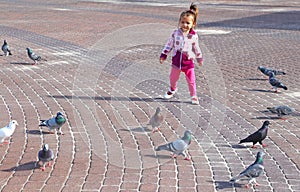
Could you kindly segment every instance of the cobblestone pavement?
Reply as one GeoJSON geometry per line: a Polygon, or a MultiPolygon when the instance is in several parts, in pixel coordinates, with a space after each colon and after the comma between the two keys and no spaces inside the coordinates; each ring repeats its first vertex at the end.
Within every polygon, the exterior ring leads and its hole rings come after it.
{"type": "Polygon", "coordinates": [[[8,145],[0,145],[0,191],[127,191],[265,191],[300,191],[300,146],[299,113],[300,85],[299,81],[300,5],[295,1],[203,1],[199,3],[200,12],[197,30],[200,37],[200,43],[205,59],[204,67],[196,67],[198,92],[200,99],[200,106],[191,105],[184,77],[180,78],[178,94],[169,101],[161,99],[167,89],[170,59],[163,65],[158,64],[159,54],[172,29],[176,28],[179,13],[189,5],[178,0],[168,4],[164,1],[142,1],[138,3],[72,1],[2,0],[0,4],[1,14],[0,38],[8,40],[13,56],[0,56],[0,126],[4,127],[12,119],[16,119],[19,124],[8,145]],[[265,173],[258,179],[259,185],[246,190],[243,181],[233,184],[227,181],[254,161],[255,155],[260,150],[264,151],[265,173]],[[188,152],[192,161],[185,161],[181,156],[172,160],[168,152],[156,152],[154,147],[179,138],[187,128],[193,132],[192,143],[188,152]],[[265,119],[271,122],[265,148],[251,149],[250,144],[238,145],[239,140],[258,129],[265,119]],[[287,75],[278,77],[290,88],[277,93],[271,92],[267,78],[255,69],[260,65],[285,70],[287,75]],[[67,122],[63,127],[64,135],[48,134],[48,130],[39,127],[39,120],[54,116],[58,110],[67,116],[67,122]],[[45,142],[55,151],[54,165],[43,172],[36,166],[37,153],[45,142]],[[157,106],[161,107],[166,118],[159,133],[152,133],[146,125],[157,106]],[[266,112],[267,107],[280,104],[289,105],[298,111],[284,120],[277,119],[275,115],[266,112]],[[27,58],[26,47],[30,47],[47,60],[35,65],[27,58]]]}

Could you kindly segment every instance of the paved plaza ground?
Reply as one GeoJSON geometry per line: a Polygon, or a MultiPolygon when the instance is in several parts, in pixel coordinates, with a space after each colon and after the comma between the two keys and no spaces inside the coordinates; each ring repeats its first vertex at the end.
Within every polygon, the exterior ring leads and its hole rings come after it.
{"type": "Polygon", "coordinates": [[[197,31],[205,62],[202,67],[196,66],[197,89],[200,100],[200,106],[191,105],[187,86],[183,74],[179,81],[177,94],[170,100],[162,99],[168,85],[171,60],[170,56],[163,65],[159,64],[159,55],[172,30],[177,27],[180,12],[188,8],[190,1],[77,1],[1,0],[0,5],[1,10],[0,41],[7,40],[13,55],[8,57],[0,56],[0,127],[6,126],[13,118],[19,123],[8,145],[0,145],[0,191],[6,192],[19,191],[63,191],[70,192],[81,191],[126,192],[135,191],[150,192],[229,191],[300,192],[300,80],[300,51],[300,3],[296,1],[258,0],[198,1],[199,13],[197,31]],[[260,185],[244,189],[245,180],[233,184],[228,181],[253,162],[258,151],[263,151],[265,171],[257,180],[260,185]],[[182,156],[172,159],[167,151],[155,151],[156,147],[179,138],[188,128],[193,134],[192,142],[188,152],[192,161],[186,161],[182,156]],[[266,77],[256,69],[260,65],[282,70],[288,74],[278,77],[289,89],[273,93],[266,77]],[[250,148],[251,143],[238,144],[240,140],[257,130],[265,120],[271,121],[268,136],[264,141],[267,147],[250,148]],[[63,128],[64,135],[49,134],[47,129],[39,127],[39,120],[53,117],[59,110],[66,115],[67,121],[63,128]],[[44,143],[48,143],[55,153],[53,165],[42,172],[36,164],[37,154],[44,143]],[[150,117],[159,105],[165,117],[160,132],[151,133],[151,127],[146,127],[150,117]],[[296,112],[283,121],[265,109],[277,105],[286,105],[295,108],[296,112]],[[30,47],[38,54],[47,59],[34,66],[26,53],[26,47],[30,47]]]}

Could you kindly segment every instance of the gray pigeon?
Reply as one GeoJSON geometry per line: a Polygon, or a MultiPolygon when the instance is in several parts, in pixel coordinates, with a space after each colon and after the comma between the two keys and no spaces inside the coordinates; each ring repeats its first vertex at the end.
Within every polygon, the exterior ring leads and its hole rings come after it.
{"type": "Polygon", "coordinates": [[[44,171],[46,167],[46,163],[49,166],[51,166],[51,162],[54,158],[54,154],[52,150],[50,149],[48,144],[44,144],[43,149],[38,152],[38,163],[42,162],[41,170],[44,171]]]}
{"type": "Polygon", "coordinates": [[[47,61],[47,60],[38,55],[34,52],[33,52],[31,48],[27,47],[29,48],[26,48],[27,52],[29,58],[34,61],[34,64],[32,65],[37,64],[38,64],[38,61],[43,61],[41,60],[46,61],[47,61]]]}
{"type": "Polygon", "coordinates": [[[263,163],[263,159],[264,153],[260,151],[259,153],[258,151],[255,162],[248,167],[238,175],[230,180],[230,182],[236,182],[245,177],[247,177],[249,181],[248,182],[245,186],[247,188],[251,187],[248,185],[254,182],[256,186],[260,185],[256,182],[256,178],[260,176],[262,173],[264,169],[263,163]]]}
{"type": "Polygon", "coordinates": [[[264,122],[261,128],[247,137],[247,138],[240,140],[239,144],[247,142],[252,142],[253,144],[252,148],[256,148],[255,144],[258,142],[263,146],[261,147],[266,147],[266,145],[261,142],[266,138],[268,130],[268,127],[270,123],[269,121],[264,121],[264,122]]]}
{"type": "Polygon", "coordinates": [[[258,66],[258,70],[259,70],[264,74],[268,76],[270,76],[271,73],[274,73],[274,75],[285,75],[287,74],[283,71],[275,70],[276,69],[267,68],[262,66],[258,66]]]}
{"type": "Polygon", "coordinates": [[[157,107],[156,110],[155,114],[151,117],[148,124],[146,125],[151,125],[152,127],[152,133],[159,131],[160,131],[160,127],[159,126],[163,123],[164,119],[164,117],[161,113],[161,111],[160,107],[157,107]]]}
{"type": "Polygon", "coordinates": [[[50,132],[51,133],[55,133],[51,131],[54,131],[52,130],[58,129],[59,132],[62,136],[63,134],[62,130],[61,132],[61,127],[63,126],[66,121],[65,117],[64,116],[61,112],[58,112],[55,117],[53,117],[47,120],[40,120],[41,122],[42,123],[38,126],[45,126],[49,128],[50,132]]]}
{"type": "Polygon", "coordinates": [[[189,158],[186,152],[189,147],[191,143],[191,131],[187,130],[185,132],[183,137],[175,141],[171,142],[170,143],[159,146],[154,150],[158,151],[165,150],[172,152],[172,158],[176,158],[178,154],[179,155],[183,155],[185,158],[185,160],[190,160],[190,156],[189,158]]]}
{"type": "Polygon", "coordinates": [[[282,117],[285,115],[289,115],[293,113],[294,111],[295,113],[295,109],[284,105],[280,105],[280,106],[271,107],[267,107],[268,110],[273,113],[277,114],[278,117],[282,119],[287,119],[282,117]]]}
{"type": "Polygon", "coordinates": [[[275,91],[276,92],[277,92],[277,88],[283,88],[285,90],[289,89],[281,82],[276,78],[274,73],[271,73],[269,77],[269,82],[272,86],[275,91]]]}
{"type": "Polygon", "coordinates": [[[4,40],[4,42],[2,46],[2,50],[5,56],[12,55],[11,51],[10,50],[6,40],[4,40]]]}

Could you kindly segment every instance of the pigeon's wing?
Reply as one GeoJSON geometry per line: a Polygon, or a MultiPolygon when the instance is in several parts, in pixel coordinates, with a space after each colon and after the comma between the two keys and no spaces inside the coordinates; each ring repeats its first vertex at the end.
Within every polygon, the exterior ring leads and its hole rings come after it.
{"type": "Polygon", "coordinates": [[[56,122],[55,117],[51,117],[53,118],[49,119],[47,123],[49,128],[52,129],[58,128],[59,126],[56,122]]]}
{"type": "Polygon", "coordinates": [[[160,114],[156,115],[158,114],[154,114],[150,119],[148,125],[151,125],[153,128],[156,127],[160,126],[163,121],[164,117],[160,114]]]}
{"type": "Polygon", "coordinates": [[[270,112],[278,114],[276,113],[278,113],[277,108],[278,107],[267,107],[267,108],[270,112]]]}
{"type": "Polygon", "coordinates": [[[259,130],[251,134],[247,137],[244,139],[239,142],[241,143],[249,142],[253,142],[255,143],[259,141],[262,137],[262,132],[259,130]]]}
{"type": "Polygon", "coordinates": [[[240,173],[242,174],[239,175],[244,175],[251,178],[259,177],[263,171],[264,169],[263,165],[259,164],[252,164],[254,165],[250,165],[247,169],[240,173]]]}
{"type": "Polygon", "coordinates": [[[282,114],[287,115],[291,114],[293,112],[292,108],[291,108],[287,106],[282,106],[281,109],[282,114]]]}
{"type": "Polygon", "coordinates": [[[0,140],[4,139],[6,136],[6,129],[5,128],[1,128],[0,131],[0,140]]]}
{"type": "Polygon", "coordinates": [[[50,159],[53,160],[54,158],[54,154],[52,150],[50,149],[49,148],[50,154],[50,159]]]}
{"type": "Polygon", "coordinates": [[[174,148],[174,153],[179,154],[186,150],[187,148],[188,150],[189,145],[184,141],[181,139],[179,139],[177,140],[173,142],[172,141],[172,145],[174,148]]]}
{"type": "Polygon", "coordinates": [[[274,77],[272,79],[271,77],[269,81],[272,86],[277,87],[281,84],[280,83],[279,80],[274,77]]]}

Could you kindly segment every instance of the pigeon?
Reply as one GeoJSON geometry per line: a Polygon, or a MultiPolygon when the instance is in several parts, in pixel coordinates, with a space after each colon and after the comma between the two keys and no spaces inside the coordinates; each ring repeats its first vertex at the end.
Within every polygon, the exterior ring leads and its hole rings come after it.
{"type": "Polygon", "coordinates": [[[175,141],[171,142],[170,143],[159,146],[154,150],[158,151],[165,150],[172,152],[172,158],[176,158],[178,154],[179,155],[182,155],[186,158],[184,159],[189,161],[190,159],[187,154],[186,151],[189,147],[191,143],[191,131],[188,130],[184,132],[184,136],[181,138],[175,141]]]}
{"type": "Polygon", "coordinates": [[[261,151],[260,150],[257,154],[255,162],[249,166],[243,171],[238,175],[234,177],[229,181],[232,182],[236,182],[245,177],[247,177],[249,180],[245,187],[247,188],[251,187],[248,185],[254,182],[256,186],[260,185],[256,182],[256,178],[260,176],[262,173],[264,169],[263,163],[263,159],[264,153],[261,151]]]}
{"type": "Polygon", "coordinates": [[[53,117],[47,120],[40,120],[41,124],[38,126],[45,126],[49,128],[50,132],[51,133],[55,133],[53,132],[51,131],[57,129],[58,129],[59,133],[62,135],[63,135],[63,131],[62,133],[61,128],[66,121],[65,117],[64,116],[61,112],[58,112],[55,117],[53,117]]]}
{"type": "Polygon", "coordinates": [[[152,133],[159,131],[160,131],[160,127],[159,127],[162,123],[164,121],[164,117],[161,113],[161,111],[160,107],[157,107],[156,110],[155,114],[151,117],[148,124],[146,125],[151,125],[152,127],[152,133]]]}
{"type": "Polygon", "coordinates": [[[258,66],[258,70],[259,70],[264,74],[268,76],[270,76],[271,73],[274,73],[274,75],[285,75],[287,74],[283,71],[276,70],[269,68],[264,67],[262,66],[258,66]]]}
{"type": "Polygon", "coordinates": [[[277,88],[283,88],[285,90],[289,89],[281,82],[276,78],[274,73],[271,73],[269,77],[269,82],[273,87],[275,91],[276,92],[277,92],[277,88]]]}
{"type": "Polygon", "coordinates": [[[0,143],[3,144],[1,143],[8,144],[9,142],[10,141],[5,141],[5,139],[11,136],[12,136],[13,132],[14,134],[15,129],[18,124],[16,120],[11,120],[13,121],[10,121],[9,125],[6,126],[0,129],[0,143]]]}
{"type": "Polygon", "coordinates": [[[27,49],[26,47],[27,53],[30,59],[34,61],[34,64],[32,65],[37,64],[38,64],[38,61],[44,60],[42,61],[47,61],[47,60],[38,55],[34,52],[33,52],[31,48],[27,47],[27,49]]]}
{"type": "Polygon", "coordinates": [[[12,55],[11,50],[10,52],[9,47],[6,40],[4,40],[4,42],[2,46],[2,51],[3,51],[5,56],[12,55]]]}
{"type": "Polygon", "coordinates": [[[247,138],[240,140],[239,144],[248,142],[252,142],[253,144],[252,148],[256,148],[255,144],[258,142],[263,146],[261,147],[266,147],[266,144],[263,144],[262,141],[266,138],[268,130],[268,127],[270,123],[269,121],[264,121],[264,122],[261,128],[255,132],[249,135],[247,138]]]}
{"type": "Polygon", "coordinates": [[[277,114],[279,118],[283,119],[283,120],[287,118],[285,118],[281,117],[285,115],[289,115],[291,114],[296,111],[295,110],[294,108],[291,108],[285,105],[281,105],[279,106],[271,107],[267,107],[268,110],[273,113],[277,114]]]}
{"type": "Polygon", "coordinates": [[[52,150],[50,149],[48,144],[44,144],[43,149],[38,152],[38,163],[42,162],[41,170],[44,171],[46,167],[46,165],[47,163],[47,166],[51,166],[51,162],[54,158],[54,154],[52,150]]]}

